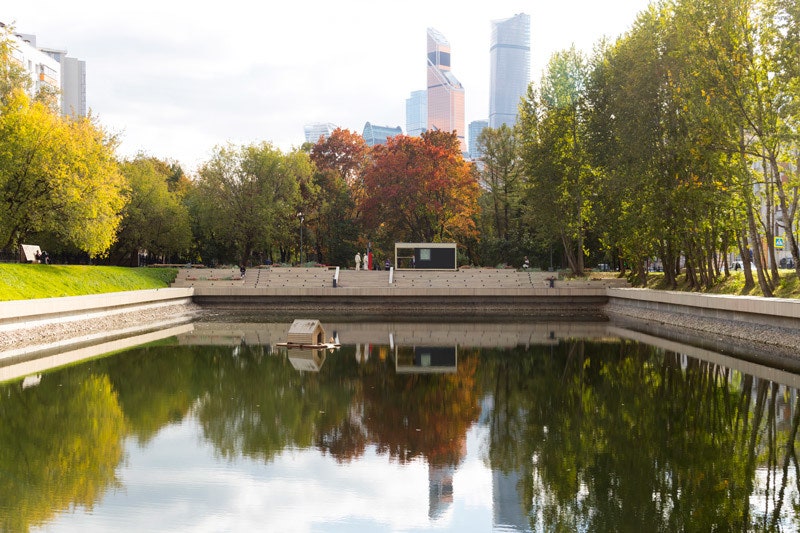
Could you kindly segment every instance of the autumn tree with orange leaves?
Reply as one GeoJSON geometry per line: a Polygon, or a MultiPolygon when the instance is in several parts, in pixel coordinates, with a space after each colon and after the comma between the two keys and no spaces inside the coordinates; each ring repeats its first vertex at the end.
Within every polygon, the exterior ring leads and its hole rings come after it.
{"type": "Polygon", "coordinates": [[[314,181],[318,187],[319,195],[314,205],[303,206],[306,211],[313,210],[312,225],[309,229],[313,230],[314,246],[319,260],[326,263],[344,265],[351,260],[354,248],[361,248],[364,244],[357,242],[360,228],[357,207],[357,199],[363,195],[362,170],[367,159],[369,148],[361,135],[337,127],[327,139],[322,138],[311,148],[310,157],[315,166],[314,181]]]}
{"type": "Polygon", "coordinates": [[[463,159],[455,133],[435,131],[423,133],[421,137],[398,136],[387,140],[386,144],[373,147],[370,159],[363,173],[364,197],[359,204],[366,228],[387,248],[391,242],[462,242],[477,237],[475,218],[478,211],[479,186],[474,166],[463,159]]]}

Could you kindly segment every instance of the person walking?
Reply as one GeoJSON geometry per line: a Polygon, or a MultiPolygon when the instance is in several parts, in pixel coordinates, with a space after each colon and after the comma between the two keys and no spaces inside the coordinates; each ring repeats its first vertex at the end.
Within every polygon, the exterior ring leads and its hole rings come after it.
{"type": "Polygon", "coordinates": [[[355,260],[355,270],[358,271],[360,270],[361,264],[361,257],[359,252],[356,252],[354,260],[355,260]]]}

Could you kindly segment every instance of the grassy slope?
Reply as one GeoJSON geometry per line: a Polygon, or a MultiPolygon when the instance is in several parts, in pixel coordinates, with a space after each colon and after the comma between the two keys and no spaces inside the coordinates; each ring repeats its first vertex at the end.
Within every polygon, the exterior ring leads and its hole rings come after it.
{"type": "MultiPolygon", "coordinates": [[[[759,287],[755,272],[753,274],[756,286],[746,291],[744,290],[745,280],[743,272],[732,272],[728,278],[721,277],[708,293],[720,294],[764,296],[759,287]]],[[[795,271],[782,269],[780,273],[781,278],[777,281],[774,296],[782,298],[800,298],[800,285],[795,271]]],[[[672,289],[663,283],[663,274],[651,272],[648,276],[648,287],[655,289],[672,289]]],[[[684,291],[689,290],[684,276],[679,276],[679,286],[675,290],[684,291]]]]}
{"type": "Polygon", "coordinates": [[[177,273],[177,268],[138,268],[68,265],[0,264],[0,301],[80,295],[167,287],[174,279],[177,273]]]}

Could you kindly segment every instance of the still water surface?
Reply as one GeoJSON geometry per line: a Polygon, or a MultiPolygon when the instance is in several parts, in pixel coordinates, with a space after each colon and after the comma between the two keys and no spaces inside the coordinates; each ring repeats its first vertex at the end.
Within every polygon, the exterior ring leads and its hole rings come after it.
{"type": "Polygon", "coordinates": [[[605,325],[496,325],[322,324],[340,339],[342,348],[327,353],[276,348],[289,324],[198,324],[185,333],[158,342],[0,385],[0,528],[4,531],[713,531],[796,531],[800,526],[796,445],[800,411],[796,376],[744,364],[704,350],[653,341],[643,342],[605,325]]]}

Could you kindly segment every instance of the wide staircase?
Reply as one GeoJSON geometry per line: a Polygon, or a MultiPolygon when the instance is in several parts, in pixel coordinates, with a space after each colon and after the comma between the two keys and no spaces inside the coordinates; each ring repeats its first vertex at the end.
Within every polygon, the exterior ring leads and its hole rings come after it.
{"type": "MultiPolygon", "coordinates": [[[[337,285],[343,288],[455,288],[460,289],[485,288],[492,289],[547,288],[556,277],[556,273],[537,271],[519,271],[511,269],[467,268],[455,271],[435,270],[395,270],[390,285],[390,271],[340,270],[337,285]]],[[[318,267],[272,267],[248,269],[243,278],[236,267],[223,268],[180,269],[173,286],[178,287],[233,287],[258,288],[332,288],[336,268],[318,267]]],[[[628,286],[625,279],[603,279],[599,280],[579,280],[557,281],[554,286],[567,287],[628,286]]]]}
{"type": "Polygon", "coordinates": [[[518,271],[509,269],[485,269],[477,268],[451,271],[403,270],[395,272],[394,279],[394,286],[399,287],[424,288],[521,288],[544,287],[551,273],[518,271]]]}
{"type": "Polygon", "coordinates": [[[238,268],[234,267],[229,267],[225,268],[180,268],[172,287],[192,287],[196,286],[211,287],[241,287],[244,283],[238,268]]]}

